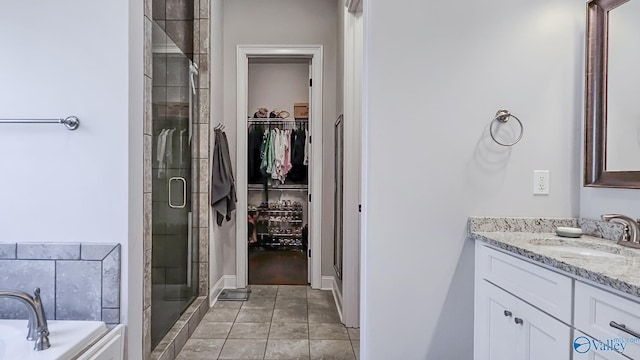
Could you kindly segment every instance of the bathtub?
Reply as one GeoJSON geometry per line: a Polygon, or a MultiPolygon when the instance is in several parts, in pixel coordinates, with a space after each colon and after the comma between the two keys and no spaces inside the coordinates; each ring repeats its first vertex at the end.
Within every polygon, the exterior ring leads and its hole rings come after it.
{"type": "Polygon", "coordinates": [[[54,320],[48,321],[48,326],[50,334],[49,339],[51,344],[51,348],[41,351],[33,351],[34,341],[26,341],[27,331],[27,320],[6,320],[0,319],[0,360],[69,360],[73,358],[77,355],[84,349],[108,331],[104,322],[94,321],[72,321],[54,320]]]}

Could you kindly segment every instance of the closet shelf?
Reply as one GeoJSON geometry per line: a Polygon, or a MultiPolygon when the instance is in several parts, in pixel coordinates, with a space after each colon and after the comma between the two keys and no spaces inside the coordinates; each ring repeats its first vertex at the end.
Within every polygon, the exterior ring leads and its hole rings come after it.
{"type": "Polygon", "coordinates": [[[252,117],[248,118],[248,121],[253,122],[271,122],[275,123],[280,122],[280,123],[285,122],[306,122],[310,121],[307,119],[303,119],[285,118],[250,118],[252,117]]]}
{"type": "Polygon", "coordinates": [[[257,233],[258,236],[271,237],[281,237],[298,239],[302,238],[302,235],[286,234],[277,234],[261,233],[257,233]]]}
{"type": "MultiPolygon", "coordinates": [[[[308,185],[281,185],[277,187],[268,186],[268,190],[271,191],[308,191],[308,185]]],[[[257,191],[263,191],[264,189],[264,185],[262,184],[249,184],[248,186],[248,190],[257,191]]]]}
{"type": "Polygon", "coordinates": [[[258,212],[271,214],[275,214],[282,215],[282,213],[291,213],[287,215],[292,215],[301,214],[304,212],[301,210],[283,210],[271,209],[259,208],[255,210],[253,210],[249,209],[248,212],[258,212]]]}
{"type": "Polygon", "coordinates": [[[304,244],[300,243],[291,243],[287,244],[283,243],[259,243],[255,244],[251,244],[252,247],[276,247],[284,249],[289,248],[302,248],[304,244]]]}
{"type": "Polygon", "coordinates": [[[268,219],[262,219],[258,218],[256,221],[264,223],[271,222],[271,223],[287,225],[285,224],[299,224],[303,223],[303,220],[298,220],[280,221],[272,221],[268,219]]]}

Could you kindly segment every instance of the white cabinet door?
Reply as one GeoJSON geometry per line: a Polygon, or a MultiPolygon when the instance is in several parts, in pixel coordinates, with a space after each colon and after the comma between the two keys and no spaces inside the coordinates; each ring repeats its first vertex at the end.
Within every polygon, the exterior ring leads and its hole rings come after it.
{"type": "Polygon", "coordinates": [[[571,359],[571,331],[569,326],[564,324],[541,311],[524,302],[519,300],[517,306],[517,310],[514,314],[514,320],[522,329],[518,344],[518,354],[517,359],[534,360],[567,359],[571,359]]]}
{"type": "Polygon", "coordinates": [[[536,360],[571,359],[571,332],[570,327],[528,304],[485,280],[479,280],[476,287],[475,348],[475,360],[536,360]]]}
{"type": "Polygon", "coordinates": [[[475,315],[475,360],[511,360],[515,359],[519,330],[514,321],[514,314],[516,310],[518,300],[513,296],[491,284],[484,280],[479,280],[476,286],[475,315]]]}

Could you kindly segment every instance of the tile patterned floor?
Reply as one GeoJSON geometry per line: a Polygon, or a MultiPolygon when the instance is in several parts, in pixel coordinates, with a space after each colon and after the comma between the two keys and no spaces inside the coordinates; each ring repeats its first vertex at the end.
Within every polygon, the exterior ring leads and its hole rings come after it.
{"type": "Polygon", "coordinates": [[[177,360],[219,359],[232,360],[265,359],[269,360],[300,359],[321,359],[354,360],[359,358],[359,329],[344,328],[340,321],[331,291],[314,290],[306,286],[253,285],[250,298],[247,302],[227,301],[218,301],[205,316],[178,356],[177,360]]]}

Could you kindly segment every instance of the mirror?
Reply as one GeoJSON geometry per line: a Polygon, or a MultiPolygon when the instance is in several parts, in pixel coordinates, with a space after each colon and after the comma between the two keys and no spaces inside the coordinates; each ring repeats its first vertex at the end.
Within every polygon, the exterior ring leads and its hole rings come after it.
{"type": "Polygon", "coordinates": [[[343,115],[341,114],[338,118],[335,124],[335,178],[334,209],[334,268],[338,278],[342,280],[343,246],[343,181],[344,159],[344,130],[343,115]]]}
{"type": "Polygon", "coordinates": [[[640,107],[636,106],[636,100],[640,92],[640,39],[640,0],[593,0],[588,3],[586,78],[585,186],[601,187],[640,188],[640,107]]]}

